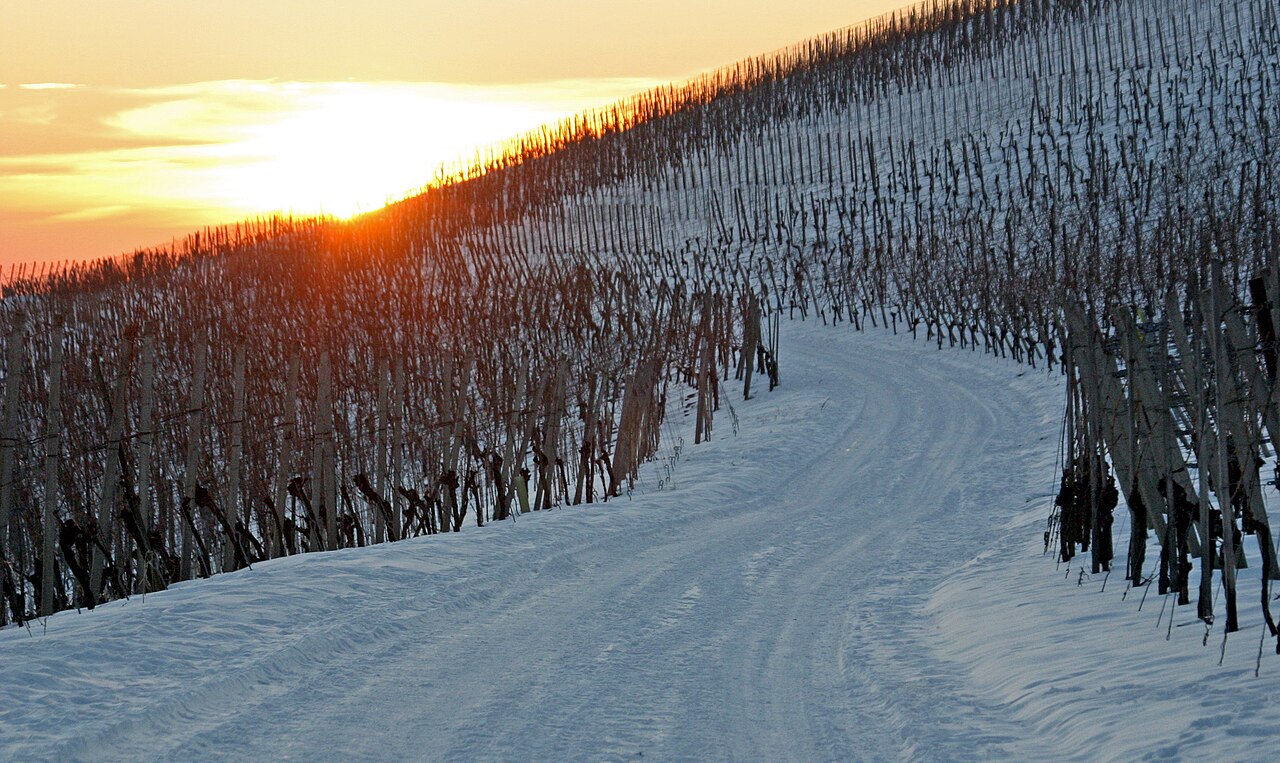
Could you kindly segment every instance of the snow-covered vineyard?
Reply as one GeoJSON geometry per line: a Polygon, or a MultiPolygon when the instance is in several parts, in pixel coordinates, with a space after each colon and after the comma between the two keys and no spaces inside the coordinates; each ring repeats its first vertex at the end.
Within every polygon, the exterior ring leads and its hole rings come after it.
{"type": "Polygon", "coordinates": [[[1122,759],[1215,753],[1254,759],[1278,726],[1264,687],[1280,665],[1269,581],[1280,576],[1267,514],[1277,495],[1268,474],[1280,428],[1280,177],[1280,8],[1268,0],[966,0],[928,3],[588,114],[498,148],[422,194],[350,223],[273,219],[202,232],[168,249],[55,273],[10,273],[0,320],[5,368],[0,426],[0,625],[0,757],[102,758],[379,757],[487,758],[1122,759]]]}

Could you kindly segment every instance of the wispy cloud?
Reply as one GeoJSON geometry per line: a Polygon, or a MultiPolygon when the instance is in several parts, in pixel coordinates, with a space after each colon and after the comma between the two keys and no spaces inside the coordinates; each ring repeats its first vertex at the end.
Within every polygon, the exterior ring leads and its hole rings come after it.
{"type": "Polygon", "coordinates": [[[108,205],[110,206],[93,207],[54,215],[48,218],[46,222],[64,222],[97,221],[122,216],[134,211],[132,207],[125,205],[108,205]]]}
{"type": "Polygon", "coordinates": [[[17,85],[21,89],[34,91],[57,90],[71,90],[81,88],[82,85],[72,83],[50,82],[43,82],[41,83],[25,83],[17,85]]]}

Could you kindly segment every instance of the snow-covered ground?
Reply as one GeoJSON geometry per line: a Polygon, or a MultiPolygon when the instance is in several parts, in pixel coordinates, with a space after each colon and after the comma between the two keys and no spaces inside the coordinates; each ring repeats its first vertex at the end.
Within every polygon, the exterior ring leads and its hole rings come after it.
{"type": "MultiPolygon", "coordinates": [[[[401,760],[410,759],[1053,760],[1215,754],[1225,759],[1257,758],[1280,724],[1280,709],[1268,701],[1280,658],[1264,656],[1261,680],[1253,677],[1259,619],[1252,616],[1218,668],[1220,634],[1203,647],[1192,609],[1180,610],[1169,643],[1154,591],[1141,612],[1119,573],[1100,594],[1101,581],[1063,572],[1040,553],[1057,446],[1060,378],[968,351],[938,350],[908,337],[792,323],[783,325],[783,387],[748,402],[732,397],[739,433],[723,408],[712,443],[684,448],[672,480],[647,479],[632,499],[540,513],[490,527],[368,548],[282,559],[84,613],[62,612],[31,628],[0,631],[0,760],[401,760]]],[[[687,436],[692,423],[677,418],[674,428],[687,436]]]]}

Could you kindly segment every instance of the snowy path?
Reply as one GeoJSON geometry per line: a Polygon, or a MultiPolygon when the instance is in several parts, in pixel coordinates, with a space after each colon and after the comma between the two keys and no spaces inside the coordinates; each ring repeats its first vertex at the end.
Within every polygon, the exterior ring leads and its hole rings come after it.
{"type": "Polygon", "coordinates": [[[734,437],[727,409],[717,421],[716,442],[686,449],[672,488],[657,492],[655,478],[635,500],[550,512],[501,526],[375,548],[282,560],[80,615],[65,612],[50,619],[47,630],[0,632],[0,759],[184,760],[567,759],[984,759],[1007,756],[1021,732],[1006,708],[975,689],[962,663],[939,656],[938,643],[970,635],[941,633],[934,592],[941,581],[992,543],[989,534],[1026,510],[1028,498],[1051,479],[1058,381],[976,353],[936,350],[904,338],[793,324],[783,337],[784,387],[747,403],[734,401],[742,432],[734,437]]]}

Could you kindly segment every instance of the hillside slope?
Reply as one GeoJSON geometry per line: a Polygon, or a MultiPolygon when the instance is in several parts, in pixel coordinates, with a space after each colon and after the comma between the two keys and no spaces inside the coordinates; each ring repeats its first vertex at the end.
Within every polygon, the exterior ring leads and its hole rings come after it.
{"type": "Polygon", "coordinates": [[[5,376],[14,414],[0,463],[12,500],[0,500],[0,548],[18,573],[0,623],[102,601],[300,551],[365,545],[366,539],[452,530],[472,506],[476,523],[508,517],[516,492],[533,489],[535,505],[550,508],[618,491],[661,433],[660,401],[696,388],[705,407],[715,378],[727,380],[749,339],[781,315],[909,329],[912,335],[1038,364],[1063,359],[1063,307],[1083,303],[1105,332],[1116,316],[1164,305],[1167,294],[1193,296],[1213,260],[1236,292],[1280,253],[1276,158],[1280,18],[1266,0],[962,0],[935,3],[738,64],[634,102],[635,118],[558,132],[469,178],[349,224],[275,220],[194,235],[170,250],[24,285],[0,312],[6,366],[32,372],[5,376]],[[58,551],[62,528],[83,548],[81,561],[58,551]]]}
{"type": "MultiPolygon", "coordinates": [[[[1178,736],[1200,709],[1192,696],[1178,696],[1183,711],[1137,725],[1093,725],[1082,748],[1077,725],[1050,718],[1106,719],[1115,713],[1108,687],[1127,686],[1126,696],[1158,694],[1169,684],[1141,635],[1093,655],[1058,643],[1063,633],[1016,627],[1061,621],[1064,596],[1083,595],[1073,579],[1061,587],[1037,548],[1047,497],[1027,487],[1051,481],[1060,381],[980,354],[937,350],[903,338],[795,323],[783,325],[792,363],[787,385],[771,395],[736,404],[738,434],[724,425],[713,443],[686,451],[669,485],[650,473],[630,502],[546,512],[487,528],[381,546],[280,560],[82,613],[60,613],[34,629],[0,632],[0,758],[83,760],[212,759],[674,759],[1096,759],[1123,750],[1192,752],[1269,721],[1256,714],[1225,714],[1196,737],[1178,736]],[[999,671],[1000,661],[1033,653],[1042,681],[999,671]],[[1020,692],[999,691],[1017,678],[1020,692]]],[[[1175,635],[1197,657],[1179,662],[1179,676],[1229,681],[1235,702],[1248,703],[1268,682],[1241,680],[1252,651],[1233,648],[1225,674],[1190,628],[1175,635]]]]}
{"type": "MultiPolygon", "coordinates": [[[[67,377],[114,380],[130,402],[147,394],[123,342],[143,315],[158,320],[161,434],[155,521],[188,568],[195,559],[176,513],[198,481],[224,493],[267,547],[337,535],[339,515],[377,527],[376,501],[340,508],[338,483],[375,470],[394,488],[432,486],[432,509],[457,505],[459,476],[498,474],[474,500],[489,527],[371,547],[272,559],[234,573],[141,596],[0,631],[0,759],[626,759],[1082,759],[1218,755],[1248,759],[1275,728],[1257,602],[1241,610],[1242,632],[1223,641],[1165,597],[1043,557],[1041,535],[1056,481],[1061,379],[1033,365],[1063,348],[1060,307],[1084,301],[1103,320],[1184,293],[1217,256],[1237,289],[1280,253],[1275,151],[1280,30],[1274,5],[1260,0],[1030,0],[968,15],[938,33],[919,29],[881,60],[875,47],[687,110],[408,202],[366,224],[206,238],[182,262],[106,294],[72,288],[32,302],[30,337],[11,314],[1,332],[38,373],[25,381],[16,501],[26,514],[45,504],[79,520],[116,516],[105,473],[133,468],[99,464],[110,410],[120,410],[127,442],[151,424],[92,389],[65,396],[72,442],[60,475],[89,489],[51,495],[60,464],[41,450],[50,348],[62,346],[62,315],[104,315],[72,327],[70,362],[108,358],[67,377]],[[614,424],[633,386],[640,401],[668,400],[674,417],[645,431],[683,461],[648,465],[632,499],[576,506],[535,437],[567,454],[637,449],[623,427],[592,440],[584,420],[614,424]],[[694,447],[686,393],[701,400],[761,320],[780,314],[898,329],[899,337],[784,322],[781,388],[719,412],[714,442],[694,447]],[[198,355],[215,347],[206,438],[212,455],[247,444],[247,459],[183,457],[198,355]],[[312,476],[324,509],[308,533],[262,513],[265,500],[312,476]],[[538,471],[548,512],[509,514],[519,466],[538,471]],[[390,394],[415,440],[400,447],[378,419],[390,394]],[[234,416],[243,369],[262,382],[234,416]],[[297,444],[274,430],[304,411],[297,444]]],[[[214,541],[207,573],[241,567],[212,510],[189,523],[214,541]]],[[[54,537],[49,528],[14,542],[34,571],[34,548],[54,537]]],[[[68,608],[87,598],[61,569],[68,608]]],[[[122,570],[131,572],[128,539],[115,527],[122,570]]]]}

